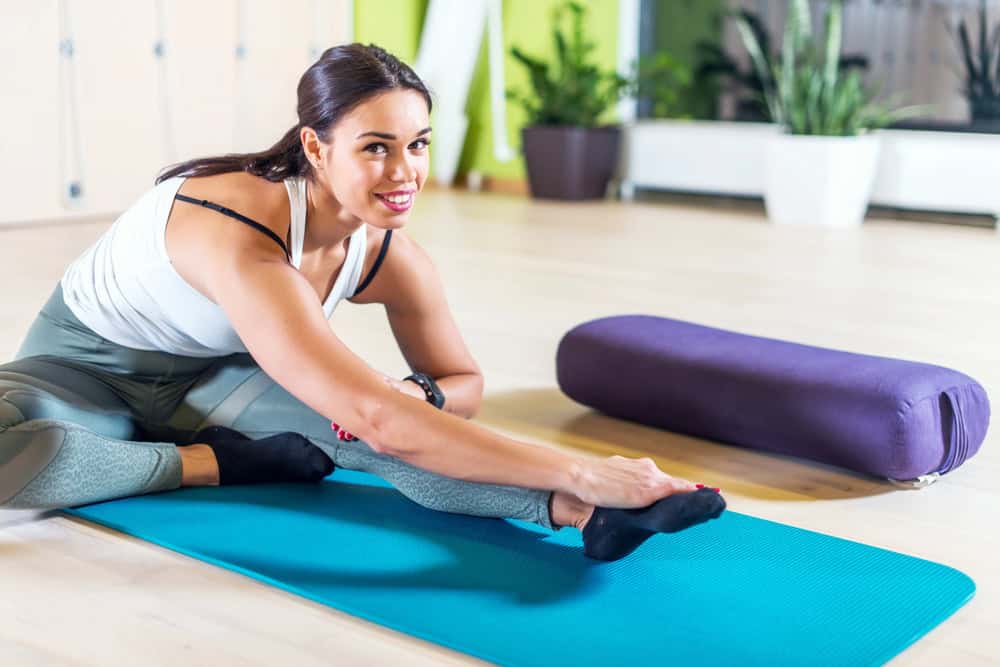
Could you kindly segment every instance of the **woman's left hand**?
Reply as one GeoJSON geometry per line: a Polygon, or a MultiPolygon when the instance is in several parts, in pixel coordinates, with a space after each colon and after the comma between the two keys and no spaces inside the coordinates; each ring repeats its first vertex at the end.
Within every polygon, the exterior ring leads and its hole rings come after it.
{"type": "Polygon", "coordinates": [[[357,441],[358,439],[344,429],[336,422],[331,422],[331,426],[332,430],[336,431],[339,439],[345,441],[357,441]]]}

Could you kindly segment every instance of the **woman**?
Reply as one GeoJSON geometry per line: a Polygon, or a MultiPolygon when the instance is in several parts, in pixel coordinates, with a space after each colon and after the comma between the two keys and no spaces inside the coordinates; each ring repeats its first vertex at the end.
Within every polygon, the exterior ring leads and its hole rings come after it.
{"type": "Polygon", "coordinates": [[[377,47],[355,44],[328,49],[304,74],[298,86],[298,124],[268,151],[196,160],[174,166],[69,268],[28,333],[15,361],[0,367],[0,503],[8,507],[63,507],[186,486],[322,479],[337,466],[377,473],[419,504],[442,511],[530,520],[551,528],[572,525],[583,530],[587,556],[618,559],[655,532],[676,530],[718,515],[725,505],[718,493],[666,475],[651,460],[614,457],[598,461],[505,438],[465,420],[478,410],[483,380],[450,315],[440,281],[426,252],[400,231],[427,176],[431,99],[421,80],[406,65],[377,47]],[[344,346],[326,322],[339,300],[384,304],[393,332],[410,367],[422,371],[402,382],[381,376],[344,346]]]}

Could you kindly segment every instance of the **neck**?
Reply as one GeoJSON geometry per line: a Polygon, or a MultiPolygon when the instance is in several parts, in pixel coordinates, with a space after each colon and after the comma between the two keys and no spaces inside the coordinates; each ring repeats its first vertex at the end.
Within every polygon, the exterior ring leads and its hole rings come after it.
{"type": "Polygon", "coordinates": [[[305,230],[304,245],[309,248],[333,248],[341,245],[365,222],[348,212],[321,182],[317,183],[307,178],[306,183],[307,217],[308,223],[305,230]]]}

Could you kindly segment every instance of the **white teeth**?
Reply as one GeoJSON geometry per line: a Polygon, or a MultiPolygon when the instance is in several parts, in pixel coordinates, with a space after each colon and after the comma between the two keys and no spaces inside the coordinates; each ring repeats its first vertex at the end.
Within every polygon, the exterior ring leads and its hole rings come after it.
{"type": "Polygon", "coordinates": [[[411,198],[411,195],[398,195],[396,196],[386,196],[385,199],[393,203],[398,204],[404,204],[409,202],[411,198]]]}

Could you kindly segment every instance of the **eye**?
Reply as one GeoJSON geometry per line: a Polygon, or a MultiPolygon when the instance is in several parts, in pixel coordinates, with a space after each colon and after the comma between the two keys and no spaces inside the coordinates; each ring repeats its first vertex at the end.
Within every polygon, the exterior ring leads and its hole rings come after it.
{"type": "Polygon", "coordinates": [[[376,142],[368,145],[362,150],[376,154],[380,154],[388,152],[388,150],[385,144],[380,142],[376,142]],[[382,150],[375,150],[380,148],[382,150]]]}
{"type": "Polygon", "coordinates": [[[420,150],[424,149],[430,146],[431,142],[430,139],[424,138],[419,138],[410,145],[410,148],[420,150]]]}

